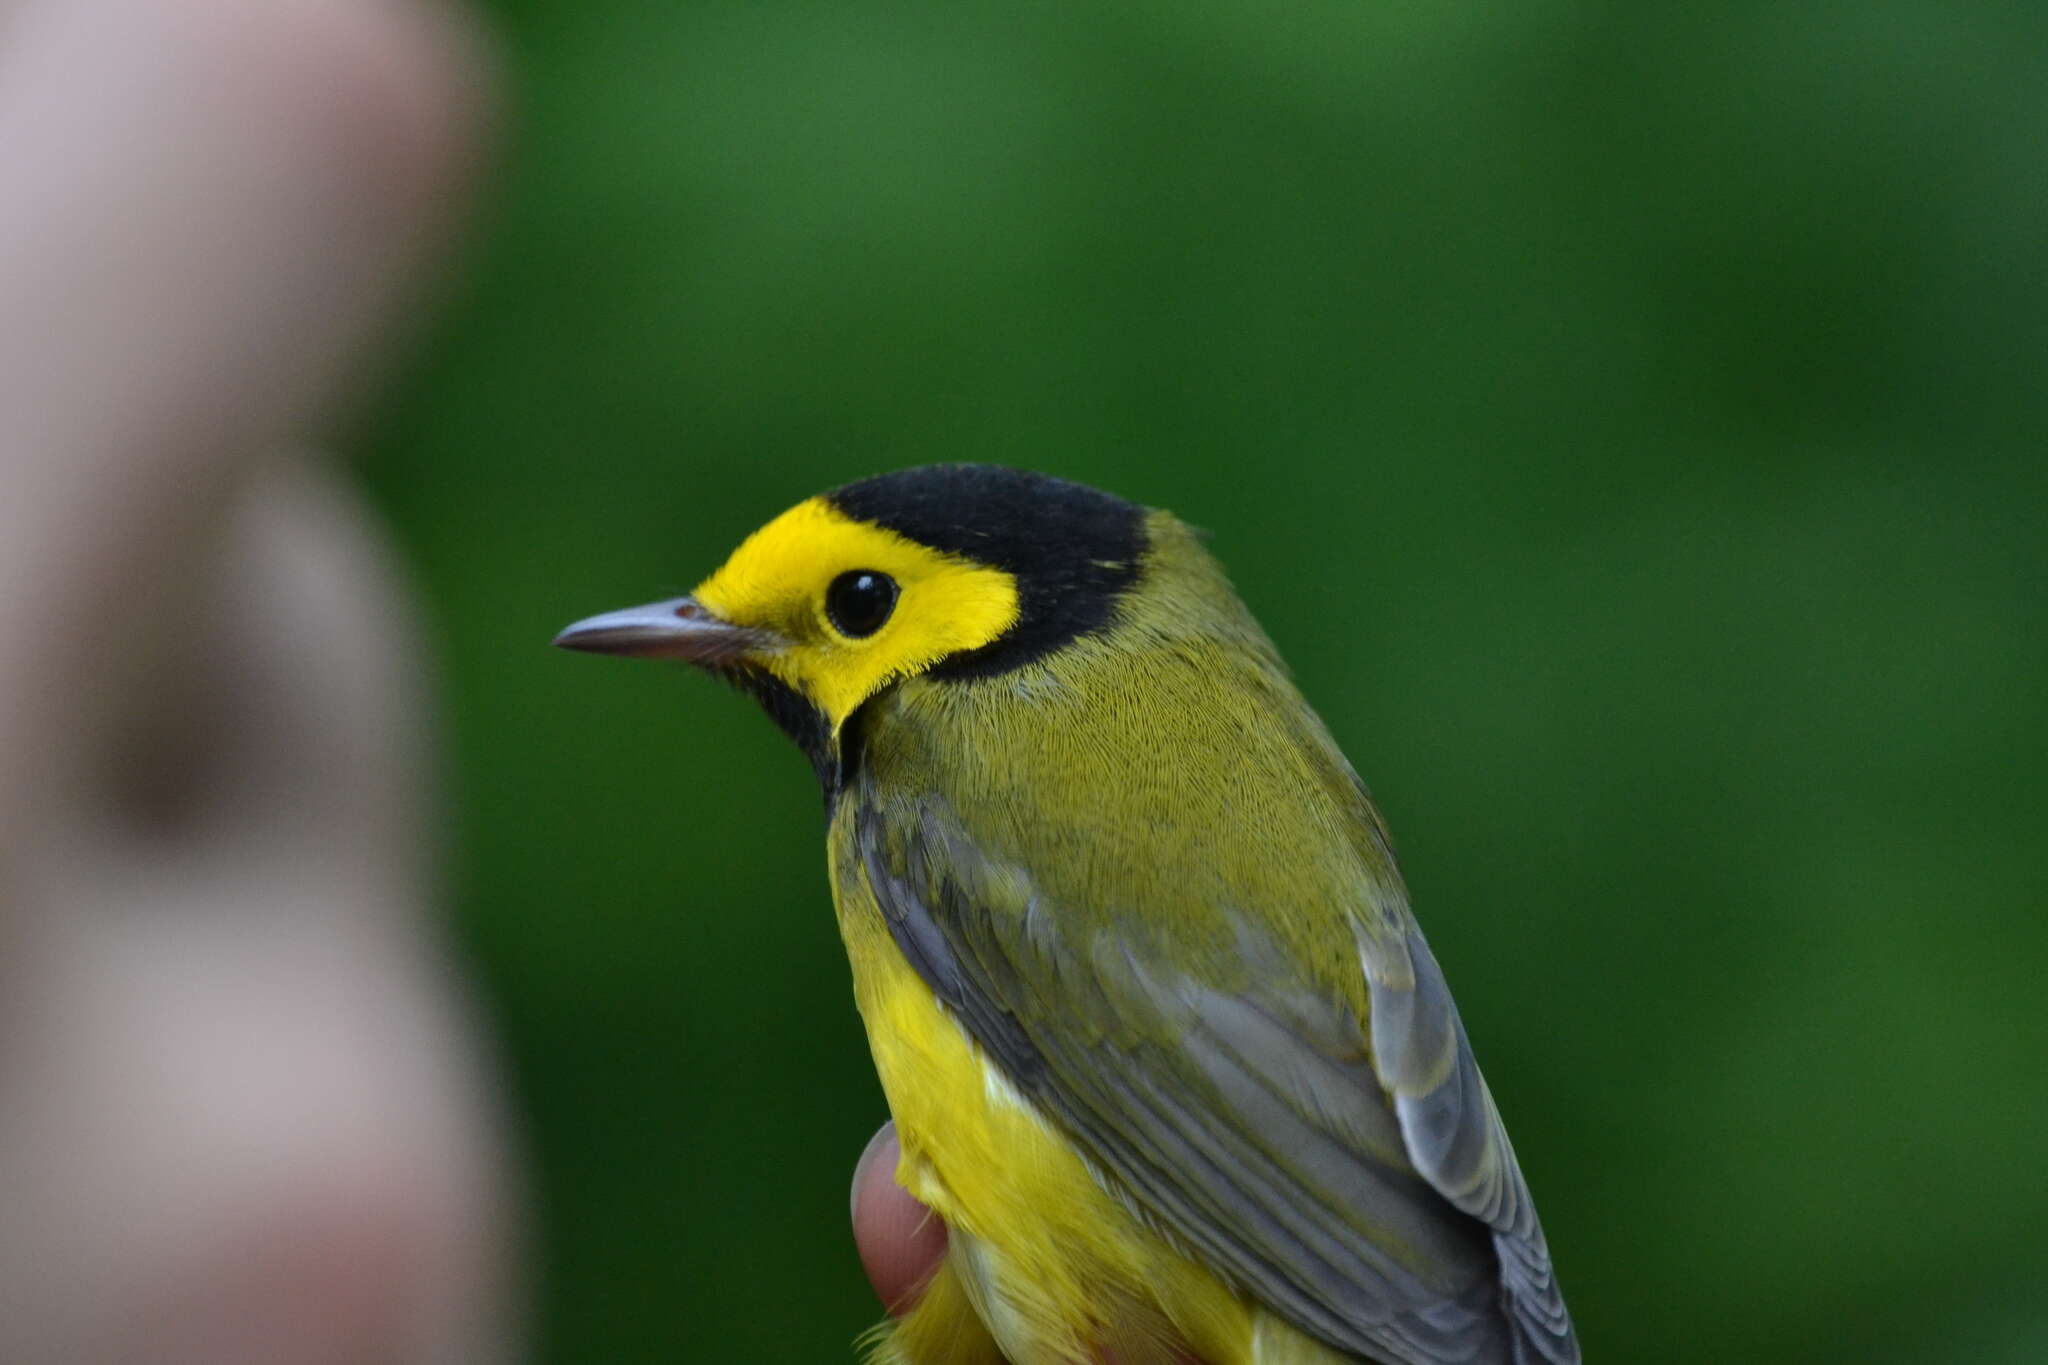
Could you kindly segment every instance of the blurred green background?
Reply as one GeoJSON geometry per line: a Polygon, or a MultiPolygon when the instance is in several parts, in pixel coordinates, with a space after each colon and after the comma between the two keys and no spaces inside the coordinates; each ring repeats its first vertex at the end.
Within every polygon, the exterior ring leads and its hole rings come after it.
{"type": "Polygon", "coordinates": [[[455,916],[500,1043],[536,1191],[539,1357],[546,1362],[851,1361],[850,1338],[876,1315],[844,1230],[849,1169],[882,1114],[827,905],[818,799],[805,764],[746,702],[682,672],[551,653],[546,639],[571,617],[686,589],[754,525],[810,492],[889,467],[962,457],[1032,466],[1101,484],[1200,523],[1389,812],[1416,898],[1529,1170],[1591,1359],[1610,1362],[2037,1362],[2048,1357],[2043,749],[2048,730],[2048,10],[2034,3],[1426,4],[1389,0],[976,3],[969,0],[498,0],[516,116],[502,173],[448,316],[375,425],[368,477],[417,573],[444,671],[455,916]]]}

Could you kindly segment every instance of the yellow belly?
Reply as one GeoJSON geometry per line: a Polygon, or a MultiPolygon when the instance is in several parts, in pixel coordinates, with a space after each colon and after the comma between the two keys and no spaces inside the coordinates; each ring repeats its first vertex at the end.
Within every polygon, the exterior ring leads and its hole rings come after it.
{"type": "Polygon", "coordinates": [[[1111,1351],[1121,1365],[1165,1365],[1188,1353],[1210,1365],[1328,1365],[1350,1359],[1306,1338],[1239,1295],[1144,1225],[1096,1180],[1076,1151],[974,1044],[901,955],[871,905],[841,904],[841,924],[854,970],[856,995],[903,1150],[897,1181],[946,1220],[951,1236],[947,1263],[916,1309],[877,1337],[876,1360],[891,1365],[998,1365],[999,1355],[1013,1365],[1081,1365],[1111,1351]]]}

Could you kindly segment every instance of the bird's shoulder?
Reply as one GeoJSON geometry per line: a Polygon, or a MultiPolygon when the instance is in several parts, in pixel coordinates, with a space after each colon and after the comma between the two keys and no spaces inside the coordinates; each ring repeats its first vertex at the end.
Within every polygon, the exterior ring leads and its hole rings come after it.
{"type": "Polygon", "coordinates": [[[1354,970],[1358,941],[1399,940],[1409,924],[1406,897],[1384,825],[1362,782],[1263,639],[1220,632],[1174,634],[1128,627],[1072,646],[1045,664],[974,682],[913,682],[863,718],[860,761],[844,805],[867,808],[885,822],[909,806],[944,808],[949,826],[965,834],[977,862],[1022,869],[1041,898],[1060,905],[1070,924],[1147,941],[1221,986],[1242,967],[1238,928],[1247,918],[1261,923],[1301,971],[1363,1011],[1363,983],[1354,970]]]}

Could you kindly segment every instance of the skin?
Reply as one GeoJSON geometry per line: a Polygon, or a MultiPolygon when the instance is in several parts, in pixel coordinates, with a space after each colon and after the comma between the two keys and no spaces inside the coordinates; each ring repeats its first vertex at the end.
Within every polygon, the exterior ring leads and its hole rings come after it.
{"type": "MultiPolygon", "coordinates": [[[[0,1045],[0,1185],[12,1214],[0,1227],[0,1358],[26,1365],[92,1360],[114,1365],[422,1365],[514,1359],[504,1249],[512,1233],[500,1137],[457,992],[427,928],[418,660],[388,557],[358,502],[325,462],[305,453],[459,219],[487,104],[475,30],[453,7],[311,0],[43,0],[0,5],[0,402],[10,417],[0,535],[0,1045]],[[253,710],[208,705],[209,696],[262,700],[253,710]]],[[[866,1178],[854,1221],[861,1252],[887,1302],[905,1303],[944,1246],[943,1229],[890,1180],[866,1178]]],[[[893,1148],[878,1139],[860,1169],[886,1176],[893,1148]]]]}
{"type": "Polygon", "coordinates": [[[386,552],[335,469],[309,452],[393,330],[460,214],[487,106],[475,32],[450,5],[364,0],[17,0],[0,5],[0,411],[8,415],[0,515],[0,1206],[0,1358],[16,1365],[431,1365],[513,1358],[505,1250],[513,1241],[497,1114],[432,925],[418,661],[386,552]]]}
{"type": "Polygon", "coordinates": [[[861,1262],[881,1303],[894,1314],[913,1306],[947,1250],[947,1234],[943,1223],[896,1182],[894,1175],[901,1154],[893,1123],[884,1123],[856,1163],[852,1194],[853,1227],[861,1262]]]}
{"type": "MultiPolygon", "coordinates": [[[[884,1123],[856,1163],[852,1194],[852,1219],[858,1251],[869,1280],[882,1304],[895,1316],[909,1310],[938,1267],[948,1245],[944,1224],[897,1183],[894,1174],[901,1153],[892,1123],[884,1123]]],[[[1206,1365],[1190,1357],[1183,1357],[1184,1365],[1206,1365]]],[[[1118,1365],[1112,1357],[1100,1365],[1118,1365]]]]}

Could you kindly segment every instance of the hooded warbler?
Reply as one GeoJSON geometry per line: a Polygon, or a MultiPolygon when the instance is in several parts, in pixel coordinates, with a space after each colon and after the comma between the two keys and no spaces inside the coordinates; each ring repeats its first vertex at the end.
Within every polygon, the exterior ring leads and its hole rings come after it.
{"type": "Polygon", "coordinates": [[[947,1257],[913,1309],[876,1332],[874,1358],[885,1365],[1159,1365],[1192,1357],[1213,1365],[1568,1365],[1581,1357],[1530,1195],[1437,963],[1415,924],[1382,820],[1357,776],[1196,534],[1174,517],[1068,481],[998,467],[957,465],[887,473],[805,501],[760,528],[690,596],[589,618],[557,637],[569,649],[689,661],[750,692],[808,757],[826,794],[829,872],[858,1005],[902,1146],[897,1179],[948,1223],[947,1257]]]}

